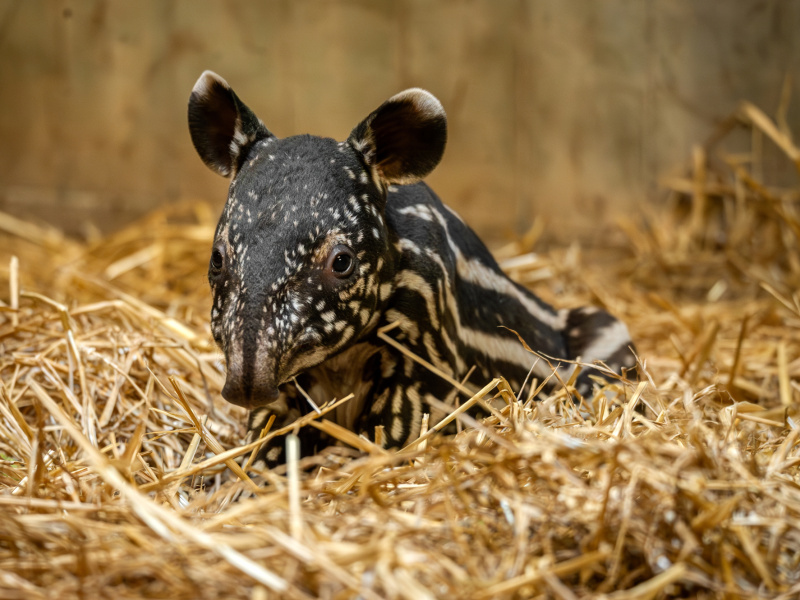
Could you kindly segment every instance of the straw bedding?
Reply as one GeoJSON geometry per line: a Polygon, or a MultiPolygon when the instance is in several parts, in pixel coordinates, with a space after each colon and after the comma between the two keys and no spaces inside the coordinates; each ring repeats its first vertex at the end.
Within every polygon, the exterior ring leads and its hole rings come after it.
{"type": "Polygon", "coordinates": [[[52,231],[2,216],[0,286],[0,595],[4,598],[517,598],[798,597],[800,588],[800,489],[797,409],[800,335],[798,235],[800,191],[775,187],[760,174],[760,148],[775,147],[798,166],[800,154],[784,127],[745,104],[709,143],[695,150],[684,177],[664,182],[671,193],[665,207],[618,223],[619,242],[602,251],[575,246],[532,254],[539,228],[497,253],[510,274],[560,306],[600,303],[629,323],[642,364],[642,380],[617,382],[608,391],[575,403],[567,382],[542,402],[517,399],[499,372],[473,402],[495,401],[492,415],[479,422],[464,414],[454,416],[462,430],[454,437],[430,433],[407,449],[389,452],[326,422],[324,412],[296,425],[322,428],[341,442],[319,455],[270,472],[245,474],[241,467],[254,448],[243,446],[245,413],[219,398],[225,372],[206,326],[209,300],[204,272],[216,215],[202,204],[187,203],[163,210],[110,237],[78,243],[52,231]],[[745,155],[722,151],[727,139],[744,131],[752,134],[753,150],[745,155]]]}

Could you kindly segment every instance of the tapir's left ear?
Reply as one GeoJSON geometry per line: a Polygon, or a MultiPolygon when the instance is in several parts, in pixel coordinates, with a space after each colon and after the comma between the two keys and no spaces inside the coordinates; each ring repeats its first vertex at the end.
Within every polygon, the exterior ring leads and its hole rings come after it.
{"type": "Polygon", "coordinates": [[[199,155],[210,168],[227,177],[236,173],[249,148],[257,141],[272,136],[264,125],[238,97],[224,79],[212,71],[205,71],[196,82],[189,99],[188,112],[189,127],[193,143],[199,155]]]}
{"type": "Polygon", "coordinates": [[[385,182],[403,184],[417,182],[430,173],[440,161],[446,144],[447,134],[446,115],[440,102],[430,93],[422,89],[414,88],[403,91],[389,99],[359,124],[351,133],[349,139],[354,148],[362,153],[367,163],[374,168],[385,182]]]}

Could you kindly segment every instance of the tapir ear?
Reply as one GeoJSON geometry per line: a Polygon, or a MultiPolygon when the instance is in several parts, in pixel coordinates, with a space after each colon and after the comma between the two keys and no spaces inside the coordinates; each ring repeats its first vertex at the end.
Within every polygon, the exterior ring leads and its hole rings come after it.
{"type": "Polygon", "coordinates": [[[202,160],[212,169],[226,177],[235,174],[249,147],[257,141],[272,136],[265,126],[237,96],[223,78],[211,71],[205,71],[196,82],[190,96],[188,107],[188,119],[190,132],[193,143],[202,160]]]}
{"type": "Polygon", "coordinates": [[[358,125],[350,134],[349,141],[364,156],[367,163],[374,168],[385,182],[403,184],[417,182],[430,173],[440,161],[446,144],[447,132],[446,115],[440,102],[430,92],[413,87],[390,98],[358,125]]]}

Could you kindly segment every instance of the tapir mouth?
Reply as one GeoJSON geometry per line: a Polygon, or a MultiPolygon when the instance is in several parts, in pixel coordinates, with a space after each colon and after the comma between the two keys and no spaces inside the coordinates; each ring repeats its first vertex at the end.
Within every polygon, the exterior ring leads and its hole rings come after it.
{"type": "Polygon", "coordinates": [[[229,375],[221,392],[224,399],[233,404],[249,409],[267,405],[275,401],[279,396],[278,386],[261,384],[257,385],[251,381],[240,378],[232,377],[229,375]]]}

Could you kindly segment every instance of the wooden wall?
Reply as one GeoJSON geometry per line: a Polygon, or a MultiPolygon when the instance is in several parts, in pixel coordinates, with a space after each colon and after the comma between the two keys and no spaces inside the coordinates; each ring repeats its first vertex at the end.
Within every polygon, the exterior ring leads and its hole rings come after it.
{"type": "MultiPolygon", "coordinates": [[[[778,0],[697,1],[693,0],[409,0],[139,1],[83,0],[0,0],[0,211],[47,220],[77,234],[89,223],[110,230],[161,204],[186,197],[223,201],[227,182],[206,170],[192,149],[185,122],[185,103],[195,79],[207,67],[222,74],[277,135],[311,132],[343,139],[358,121],[388,96],[410,85],[428,88],[440,98],[449,114],[450,140],[444,161],[428,181],[482,233],[492,237],[523,229],[540,213],[566,236],[598,234],[598,221],[657,197],[657,177],[681,169],[692,149],[744,98],[774,113],[785,77],[800,72],[800,4],[778,0]]],[[[788,117],[798,130],[798,111],[793,108],[788,117]]],[[[797,99],[800,75],[790,85],[797,99]]]]}

